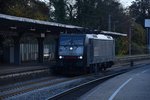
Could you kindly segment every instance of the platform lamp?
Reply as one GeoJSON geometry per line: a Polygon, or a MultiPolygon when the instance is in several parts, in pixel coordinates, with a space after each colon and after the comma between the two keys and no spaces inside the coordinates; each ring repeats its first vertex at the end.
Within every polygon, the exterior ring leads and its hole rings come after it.
{"type": "Polygon", "coordinates": [[[148,52],[150,55],[150,19],[145,19],[145,23],[146,33],[146,40],[148,52]]]}
{"type": "Polygon", "coordinates": [[[131,24],[129,28],[129,54],[131,57],[132,53],[132,34],[135,21],[135,19],[133,17],[131,20],[131,24]]]}
{"type": "MultiPolygon", "coordinates": [[[[134,26],[135,19],[133,17],[131,20],[131,24],[129,28],[129,56],[133,55],[132,54],[132,30],[134,26]]],[[[133,60],[130,60],[130,66],[132,67],[134,64],[133,60]]]]}
{"type": "Polygon", "coordinates": [[[41,37],[40,35],[41,38],[45,38],[45,33],[41,33],[41,37]]]}

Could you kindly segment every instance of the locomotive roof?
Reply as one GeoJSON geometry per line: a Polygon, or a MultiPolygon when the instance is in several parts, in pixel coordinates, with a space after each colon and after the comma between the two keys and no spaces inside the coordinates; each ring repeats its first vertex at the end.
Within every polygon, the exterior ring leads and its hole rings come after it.
{"type": "Polygon", "coordinates": [[[95,39],[108,40],[112,40],[114,39],[110,36],[101,34],[62,34],[60,35],[69,36],[86,36],[91,39],[95,39]]]}
{"type": "Polygon", "coordinates": [[[87,37],[90,38],[97,39],[108,40],[112,40],[114,39],[110,36],[101,34],[87,34],[87,37]]]}

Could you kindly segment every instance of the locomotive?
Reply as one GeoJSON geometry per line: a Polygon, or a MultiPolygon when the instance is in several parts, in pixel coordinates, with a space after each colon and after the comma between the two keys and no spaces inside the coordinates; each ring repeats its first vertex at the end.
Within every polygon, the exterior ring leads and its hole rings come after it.
{"type": "Polygon", "coordinates": [[[78,71],[87,73],[88,72],[94,72],[100,70],[105,70],[113,65],[114,60],[115,56],[115,43],[114,39],[110,36],[99,34],[61,34],[59,38],[59,42],[57,58],[58,60],[56,69],[60,71],[65,72],[63,71],[70,73],[78,72],[78,71]]]}

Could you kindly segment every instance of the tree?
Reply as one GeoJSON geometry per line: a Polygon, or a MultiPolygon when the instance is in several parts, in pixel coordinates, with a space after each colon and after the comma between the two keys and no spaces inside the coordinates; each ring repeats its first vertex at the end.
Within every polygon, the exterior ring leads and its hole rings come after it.
{"type": "Polygon", "coordinates": [[[125,28],[121,28],[123,27],[119,25],[117,27],[117,24],[121,24],[123,21],[123,24],[128,17],[125,16],[127,16],[125,11],[124,10],[122,6],[119,2],[118,0],[76,0],[76,4],[75,5],[77,13],[76,14],[76,20],[79,25],[82,26],[90,28],[95,29],[107,30],[108,28],[108,16],[111,15],[111,22],[112,22],[111,26],[114,26],[115,22],[116,24],[118,33],[119,32],[124,32],[121,30],[125,28]]]}
{"type": "Polygon", "coordinates": [[[14,0],[16,1],[12,0],[0,0],[0,7],[1,5],[0,11],[1,13],[17,16],[26,17],[35,19],[44,20],[48,20],[49,16],[49,10],[46,4],[45,3],[38,0],[14,0]]]}
{"type": "Polygon", "coordinates": [[[77,12],[75,4],[75,1],[73,0],[66,0],[66,17],[67,23],[72,24],[74,24],[75,26],[76,22],[76,16],[77,12]]]}
{"type": "Polygon", "coordinates": [[[57,22],[64,23],[66,22],[66,0],[49,0],[49,2],[51,14],[52,14],[54,15],[50,17],[54,17],[52,19],[57,22]]]}
{"type": "Polygon", "coordinates": [[[135,0],[137,1],[132,2],[132,4],[129,8],[129,12],[132,18],[134,18],[136,23],[134,24],[132,38],[133,42],[132,44],[133,48],[133,52],[136,53],[145,53],[146,43],[146,33],[143,27],[144,27],[144,21],[146,18],[150,18],[150,1],[148,0],[135,0]]]}
{"type": "Polygon", "coordinates": [[[134,23],[134,26],[132,28],[132,54],[141,54],[146,53],[146,36],[145,31],[141,25],[136,23],[134,23]]]}
{"type": "Polygon", "coordinates": [[[133,4],[129,7],[130,15],[137,20],[135,21],[140,24],[144,27],[144,22],[145,18],[150,18],[150,1],[148,0],[137,0],[131,3],[133,4]]]}

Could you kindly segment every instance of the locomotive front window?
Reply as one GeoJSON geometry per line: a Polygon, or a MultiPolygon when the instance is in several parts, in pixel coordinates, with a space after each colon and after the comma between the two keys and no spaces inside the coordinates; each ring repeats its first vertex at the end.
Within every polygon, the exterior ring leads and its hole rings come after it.
{"type": "Polygon", "coordinates": [[[83,54],[83,46],[84,42],[83,44],[84,40],[84,37],[74,36],[65,36],[60,38],[59,54],[59,55],[66,56],[82,56],[83,54]]]}
{"type": "Polygon", "coordinates": [[[84,37],[78,37],[80,36],[76,37],[66,36],[65,37],[61,37],[60,40],[60,45],[83,45],[83,43],[84,37]]]}

